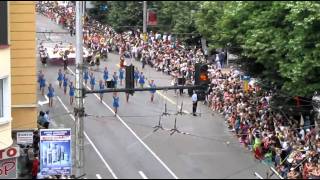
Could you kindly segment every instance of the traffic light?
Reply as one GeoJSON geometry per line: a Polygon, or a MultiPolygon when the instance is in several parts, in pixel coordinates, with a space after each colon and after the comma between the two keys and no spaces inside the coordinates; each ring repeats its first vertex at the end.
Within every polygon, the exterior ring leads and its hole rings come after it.
{"type": "MultiPolygon", "coordinates": [[[[128,66],[125,66],[126,73],[125,80],[126,81],[125,84],[125,88],[129,89],[133,89],[135,88],[134,75],[134,66],[132,65],[128,66]]],[[[132,90],[130,90],[129,93],[132,94],[135,92],[132,90]]]]}
{"type": "Polygon", "coordinates": [[[208,65],[199,63],[198,62],[195,66],[195,85],[198,85],[203,86],[203,89],[207,89],[210,83],[210,81],[208,73],[208,65]]]}
{"type": "Polygon", "coordinates": [[[198,101],[204,101],[207,93],[207,91],[209,87],[210,81],[208,73],[208,65],[199,63],[195,64],[195,76],[194,74],[195,80],[195,84],[193,85],[199,85],[202,87],[197,90],[196,89],[196,93],[198,97],[198,101]]]}

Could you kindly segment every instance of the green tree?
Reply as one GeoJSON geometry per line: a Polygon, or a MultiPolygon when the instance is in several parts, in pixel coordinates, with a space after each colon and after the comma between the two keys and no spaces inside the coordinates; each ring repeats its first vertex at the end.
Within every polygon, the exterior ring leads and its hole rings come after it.
{"type": "Polygon", "coordinates": [[[259,2],[203,2],[197,15],[196,23],[199,31],[210,40],[212,48],[225,47],[229,45],[231,52],[240,56],[241,64],[252,74],[277,85],[278,88],[289,95],[307,96],[320,89],[319,75],[320,75],[319,51],[320,33],[318,30],[320,26],[320,21],[319,2],[293,2],[261,1],[259,2]]]}

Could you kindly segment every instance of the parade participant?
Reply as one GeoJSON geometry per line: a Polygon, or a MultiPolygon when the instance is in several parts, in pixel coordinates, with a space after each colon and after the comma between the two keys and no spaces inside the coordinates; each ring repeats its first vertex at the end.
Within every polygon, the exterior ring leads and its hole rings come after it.
{"type": "Polygon", "coordinates": [[[63,59],[64,67],[64,71],[67,71],[68,61],[68,55],[66,50],[62,58],[63,59]]]}
{"type": "Polygon", "coordinates": [[[108,49],[107,45],[105,45],[101,48],[101,52],[100,50],[102,57],[102,58],[105,62],[108,57],[108,49]]]}
{"type": "Polygon", "coordinates": [[[97,52],[95,56],[95,60],[96,70],[99,70],[100,62],[100,52],[97,52]]]}
{"type": "Polygon", "coordinates": [[[70,105],[74,105],[73,104],[75,93],[75,88],[72,81],[71,83],[70,81],[69,89],[70,103],[70,105]]]}
{"type": "Polygon", "coordinates": [[[53,107],[53,103],[54,91],[54,87],[53,89],[51,82],[48,87],[48,91],[47,95],[49,99],[49,107],[53,107]]]}
{"type": "Polygon", "coordinates": [[[42,96],[44,96],[44,89],[46,85],[46,81],[44,76],[43,74],[40,78],[39,84],[40,82],[40,88],[42,96]]]}
{"type": "Polygon", "coordinates": [[[87,69],[85,70],[84,71],[84,78],[83,76],[85,83],[86,86],[87,84],[87,82],[89,78],[89,73],[87,69]]]}
{"type": "MultiPolygon", "coordinates": [[[[104,90],[105,89],[105,85],[101,79],[99,82],[99,90],[104,90]]],[[[100,93],[100,101],[102,104],[103,98],[103,93],[100,93]]]]}
{"type": "Polygon", "coordinates": [[[124,63],[125,59],[123,55],[121,56],[120,57],[120,68],[124,68],[124,63]]]}
{"type": "Polygon", "coordinates": [[[119,98],[116,91],[115,93],[114,91],[113,98],[113,106],[115,114],[115,117],[117,115],[117,111],[119,107],[119,98]]]}
{"type": "Polygon", "coordinates": [[[59,69],[58,74],[58,78],[57,79],[59,83],[59,88],[61,88],[63,79],[63,77],[64,79],[63,74],[61,69],[59,69]]]}
{"type": "Polygon", "coordinates": [[[66,95],[67,91],[68,80],[68,76],[67,78],[66,74],[64,74],[63,81],[64,94],[66,95]]]}
{"type": "Polygon", "coordinates": [[[114,87],[117,88],[118,77],[116,72],[115,71],[112,77],[112,81],[114,82],[114,87]]]}
{"type": "Polygon", "coordinates": [[[44,68],[45,67],[47,66],[47,59],[48,57],[47,48],[43,48],[45,49],[42,51],[40,51],[40,56],[41,62],[44,68]]]}
{"type": "Polygon", "coordinates": [[[137,86],[138,85],[139,73],[138,69],[136,68],[134,72],[134,77],[135,85],[137,86]]]}
{"type": "Polygon", "coordinates": [[[119,72],[120,86],[122,86],[122,82],[124,78],[124,70],[125,69],[121,68],[120,67],[119,72]]]}
{"type": "MultiPolygon", "coordinates": [[[[150,80],[152,81],[149,81],[149,84],[150,88],[156,88],[156,86],[154,82],[154,80],[150,80]]],[[[157,90],[150,90],[151,94],[151,101],[152,103],[154,99],[154,95],[156,91],[157,90]]]]}
{"type": "Polygon", "coordinates": [[[59,49],[59,48],[58,44],[56,44],[53,50],[53,54],[54,54],[58,53],[59,49]]]}
{"type": "Polygon", "coordinates": [[[106,66],[103,73],[103,78],[105,82],[105,85],[107,85],[107,81],[109,77],[108,70],[106,66]]]}
{"type": "Polygon", "coordinates": [[[90,76],[90,80],[91,90],[94,90],[95,82],[95,77],[93,73],[91,73],[90,76]]]}
{"type": "Polygon", "coordinates": [[[39,84],[40,89],[41,91],[41,86],[40,82],[42,78],[44,75],[41,69],[38,73],[38,77],[37,81],[39,84]]]}
{"type": "Polygon", "coordinates": [[[142,89],[145,83],[145,75],[144,77],[143,72],[141,72],[139,76],[139,83],[141,87],[142,89]]]}

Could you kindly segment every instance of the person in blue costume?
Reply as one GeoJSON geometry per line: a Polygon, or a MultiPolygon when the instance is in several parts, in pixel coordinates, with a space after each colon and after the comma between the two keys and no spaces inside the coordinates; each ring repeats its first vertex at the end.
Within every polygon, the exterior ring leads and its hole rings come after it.
{"type": "Polygon", "coordinates": [[[142,89],[145,83],[145,75],[144,77],[143,72],[141,72],[139,78],[139,83],[141,87],[142,89]]]}
{"type": "Polygon", "coordinates": [[[62,86],[63,76],[62,70],[60,69],[59,68],[58,74],[58,78],[57,79],[59,83],[59,88],[63,87],[62,86]]]}
{"type": "Polygon", "coordinates": [[[113,97],[113,106],[115,114],[115,117],[117,115],[117,111],[119,107],[119,95],[118,97],[117,92],[114,92],[113,97]]]}
{"type": "Polygon", "coordinates": [[[136,68],[134,72],[134,77],[135,85],[137,86],[138,85],[139,73],[138,69],[136,68]]]}
{"type": "Polygon", "coordinates": [[[46,85],[46,81],[44,75],[42,75],[39,80],[40,86],[40,88],[42,96],[44,96],[44,89],[46,85]]]}
{"type": "Polygon", "coordinates": [[[84,74],[83,78],[85,83],[86,86],[89,79],[89,74],[88,70],[84,70],[84,74]]]}
{"type": "MultiPolygon", "coordinates": [[[[154,82],[154,80],[150,80],[152,81],[149,81],[149,86],[152,88],[156,88],[156,86],[154,82]]],[[[152,103],[154,99],[154,95],[156,92],[156,90],[150,90],[151,94],[151,101],[152,103]]]]}
{"type": "Polygon", "coordinates": [[[120,86],[122,86],[122,82],[124,78],[124,70],[125,69],[121,68],[120,67],[119,72],[120,86]]]}
{"type": "Polygon", "coordinates": [[[64,94],[66,95],[67,91],[68,82],[68,78],[66,74],[64,74],[63,81],[64,94]]]}
{"type": "Polygon", "coordinates": [[[48,87],[48,91],[47,95],[49,99],[49,107],[53,107],[53,103],[54,91],[54,87],[53,89],[51,82],[48,87]]]}
{"type": "MultiPolygon", "coordinates": [[[[105,85],[101,79],[99,82],[99,90],[104,90],[105,89],[105,85]]],[[[103,98],[103,93],[100,93],[100,101],[102,104],[103,98]]]]}
{"type": "Polygon", "coordinates": [[[44,75],[41,69],[38,73],[38,77],[37,81],[39,84],[40,89],[41,91],[40,81],[41,79],[44,75]]]}
{"type": "Polygon", "coordinates": [[[91,73],[90,76],[90,80],[91,90],[94,90],[95,82],[95,77],[93,73],[91,73]]]}
{"type": "Polygon", "coordinates": [[[103,74],[103,78],[105,83],[103,84],[107,85],[107,81],[109,77],[109,75],[107,67],[105,67],[103,74]]]}
{"type": "Polygon", "coordinates": [[[75,93],[75,88],[72,81],[71,83],[70,81],[69,89],[70,103],[70,105],[73,105],[75,93]]]}
{"type": "Polygon", "coordinates": [[[115,71],[112,77],[112,80],[114,83],[115,88],[117,88],[117,84],[118,80],[119,77],[118,77],[116,72],[115,71]]]}

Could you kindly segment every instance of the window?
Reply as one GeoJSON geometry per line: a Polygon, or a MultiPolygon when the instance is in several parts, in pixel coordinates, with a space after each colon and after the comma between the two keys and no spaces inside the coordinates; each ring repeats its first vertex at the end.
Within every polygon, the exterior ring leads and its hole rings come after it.
{"type": "Polygon", "coordinates": [[[7,1],[0,1],[0,32],[0,46],[3,45],[8,45],[8,10],[7,1]]]}
{"type": "Polygon", "coordinates": [[[4,105],[3,91],[4,91],[3,88],[3,81],[4,80],[0,79],[0,118],[4,117],[4,113],[2,112],[4,112],[4,108],[3,103],[4,105]]]}

